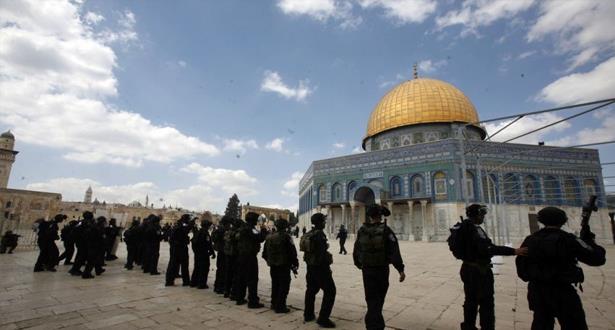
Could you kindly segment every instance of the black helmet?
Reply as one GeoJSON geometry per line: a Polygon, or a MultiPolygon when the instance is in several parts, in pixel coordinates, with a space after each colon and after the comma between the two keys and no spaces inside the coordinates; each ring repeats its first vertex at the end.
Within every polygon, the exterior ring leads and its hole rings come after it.
{"type": "Polygon", "coordinates": [[[556,207],[545,207],[538,212],[538,221],[545,225],[554,226],[560,226],[564,224],[568,219],[565,211],[556,207]]]}
{"type": "Polygon", "coordinates": [[[326,221],[326,215],[325,215],[321,213],[316,213],[311,216],[311,223],[314,225],[318,224],[323,223],[326,221]]]}
{"type": "Polygon", "coordinates": [[[57,222],[61,222],[66,219],[67,219],[67,216],[63,214],[57,214],[54,216],[54,220],[57,222]]]}
{"type": "Polygon", "coordinates": [[[275,221],[275,226],[278,230],[282,230],[287,228],[289,223],[288,222],[287,220],[280,218],[275,221]]]}
{"type": "Polygon", "coordinates": [[[386,207],[376,204],[372,204],[367,207],[367,209],[366,214],[370,217],[372,218],[376,218],[382,216],[390,216],[390,212],[386,207]]]}
{"type": "Polygon", "coordinates": [[[466,208],[466,215],[469,217],[474,217],[487,214],[487,208],[485,205],[477,204],[472,204],[467,207],[466,208]]]}
{"type": "Polygon", "coordinates": [[[88,211],[84,211],[86,212],[83,212],[82,216],[84,220],[94,219],[93,218],[94,216],[92,212],[88,211]]]}
{"type": "Polygon", "coordinates": [[[255,224],[258,222],[259,214],[258,214],[254,212],[248,212],[245,217],[245,221],[248,223],[255,224]]]}

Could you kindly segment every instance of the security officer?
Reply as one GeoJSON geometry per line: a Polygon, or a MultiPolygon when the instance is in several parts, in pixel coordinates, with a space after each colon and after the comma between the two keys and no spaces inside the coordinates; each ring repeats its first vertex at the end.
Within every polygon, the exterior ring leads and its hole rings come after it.
{"type": "Polygon", "coordinates": [[[224,285],[224,297],[232,300],[236,300],[232,294],[234,286],[236,285],[235,281],[237,264],[237,247],[236,234],[243,222],[238,219],[230,219],[229,222],[231,223],[224,233],[224,246],[225,262],[224,285]]]}
{"type": "Polygon", "coordinates": [[[138,235],[139,220],[133,219],[131,227],[126,230],[123,234],[125,243],[127,248],[127,256],[126,263],[124,268],[128,270],[133,270],[133,264],[135,261],[138,245],[139,244],[137,235],[138,235]]]}
{"type": "Polygon", "coordinates": [[[93,213],[89,211],[85,211],[82,215],[83,219],[76,225],[73,231],[75,242],[76,250],[77,250],[74,263],[72,267],[69,271],[70,274],[74,276],[78,276],[82,275],[81,267],[86,263],[88,251],[87,246],[87,240],[86,233],[89,227],[93,221],[93,213]]]}
{"type": "Polygon", "coordinates": [[[115,243],[117,236],[119,235],[120,229],[117,227],[115,218],[111,218],[108,225],[105,229],[105,244],[104,248],[105,250],[105,260],[110,261],[118,258],[113,253],[113,247],[115,243]]]}
{"type": "Polygon", "coordinates": [[[194,253],[194,266],[190,284],[191,287],[196,287],[199,289],[208,289],[207,281],[210,265],[210,258],[214,258],[216,257],[209,231],[212,223],[204,218],[201,222],[201,227],[194,235],[192,239],[192,249],[194,253]]]}
{"type": "Polygon", "coordinates": [[[562,330],[569,329],[581,330],[588,329],[582,303],[573,285],[583,283],[584,275],[582,270],[578,265],[578,260],[590,266],[600,266],[605,264],[605,249],[596,244],[593,233],[588,228],[582,232],[581,239],[560,229],[567,221],[567,214],[562,210],[555,207],[546,207],[538,212],[538,221],[545,225],[542,229],[527,237],[521,246],[529,248],[527,256],[517,256],[516,263],[518,276],[524,281],[528,283],[528,297],[529,309],[534,312],[532,330],[554,329],[554,319],[557,318],[562,330]]]}
{"type": "Polygon", "coordinates": [[[73,263],[71,262],[75,249],[75,240],[74,229],[78,223],[76,220],[72,220],[66,225],[62,228],[60,236],[61,240],[63,241],[64,249],[63,253],[59,256],[58,261],[65,260],[64,265],[72,265],[73,263]]]}
{"type": "Polygon", "coordinates": [[[296,274],[299,264],[297,256],[297,252],[291,236],[287,231],[288,225],[288,221],[282,218],[275,221],[276,232],[267,236],[263,251],[263,256],[270,268],[270,273],[272,282],[271,303],[271,308],[277,313],[286,313],[290,312],[286,304],[286,301],[290,286],[291,278],[290,274],[291,270],[296,274]]]}
{"type": "Polygon", "coordinates": [[[225,233],[230,227],[231,218],[227,216],[223,216],[220,221],[220,225],[213,231],[211,235],[214,249],[217,253],[216,268],[216,272],[214,284],[214,292],[218,294],[224,294],[224,285],[225,267],[226,257],[224,251],[224,239],[225,233]]]}
{"type": "Polygon", "coordinates": [[[527,253],[527,248],[520,248],[516,249],[504,246],[494,245],[481,225],[487,213],[486,205],[472,204],[466,208],[467,219],[463,223],[468,229],[466,233],[466,250],[460,272],[461,278],[464,284],[465,301],[463,306],[464,312],[464,321],[461,325],[461,329],[476,329],[475,324],[478,309],[480,305],[480,322],[481,330],[493,330],[495,326],[494,303],[494,279],[492,271],[491,258],[496,255],[523,255],[527,253]]]}
{"type": "Polygon", "coordinates": [[[304,322],[309,322],[315,319],[314,308],[315,296],[321,290],[323,290],[323,298],[320,311],[317,322],[321,327],[328,328],[334,328],[336,324],[329,319],[335,301],[336,289],[330,266],[333,261],[332,256],[328,251],[328,245],[326,236],[323,231],[325,226],[326,216],[321,213],[315,213],[311,218],[311,222],[314,228],[303,235],[300,244],[301,251],[304,251],[304,260],[307,265],[305,302],[304,317],[304,322]]]}
{"type": "Polygon", "coordinates": [[[260,244],[264,241],[268,231],[264,225],[260,225],[260,230],[256,228],[259,216],[256,212],[247,212],[245,219],[245,223],[239,230],[237,234],[237,265],[238,267],[236,275],[237,283],[233,283],[234,287],[233,290],[237,305],[242,305],[248,302],[248,308],[254,309],[264,307],[259,298],[257,290],[258,284],[258,264],[257,255],[260,250],[260,244]],[[246,288],[248,292],[248,301],[245,300],[246,288]]]}
{"type": "Polygon", "coordinates": [[[158,265],[160,253],[160,242],[162,239],[162,233],[160,224],[161,218],[158,216],[150,214],[146,222],[146,225],[142,233],[142,244],[143,248],[142,252],[143,272],[152,275],[160,275],[158,269],[158,265]]]}
{"type": "Polygon", "coordinates": [[[106,225],[106,218],[102,216],[96,219],[95,223],[93,218],[86,221],[84,229],[84,237],[86,241],[87,256],[85,268],[82,274],[82,279],[90,279],[95,277],[90,273],[94,268],[96,275],[100,275],[106,270],[102,268],[104,261],[104,228],[106,225]]]}
{"type": "Polygon", "coordinates": [[[368,220],[359,230],[353,253],[354,266],[362,270],[363,281],[367,311],[365,318],[366,329],[384,329],[385,325],[382,310],[389,284],[389,264],[393,264],[400,276],[398,281],[403,282],[405,278],[404,265],[400,253],[398,241],[392,230],[385,224],[381,222],[381,216],[390,216],[390,211],[385,207],[375,204],[368,207],[366,212],[368,220]]]}
{"type": "Polygon", "coordinates": [[[346,249],[345,248],[345,244],[348,234],[348,233],[344,225],[342,224],[340,227],[340,228],[336,237],[336,239],[339,239],[340,249],[340,250],[339,254],[343,254],[346,255],[347,253],[346,249]]]}
{"type": "Polygon", "coordinates": [[[169,241],[170,257],[166,273],[166,279],[165,286],[173,286],[175,277],[181,267],[182,286],[190,286],[189,259],[188,247],[189,239],[188,235],[192,229],[191,222],[191,218],[189,214],[184,214],[177,222],[175,226],[171,231],[169,241]]]}

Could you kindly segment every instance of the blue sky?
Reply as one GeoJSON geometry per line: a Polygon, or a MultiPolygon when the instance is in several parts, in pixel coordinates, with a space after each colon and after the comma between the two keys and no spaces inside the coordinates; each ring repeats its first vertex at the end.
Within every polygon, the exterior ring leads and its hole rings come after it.
{"type": "MultiPolygon", "coordinates": [[[[149,194],[154,203],[222,211],[230,194],[237,192],[242,202],[293,208],[297,206],[297,181],[313,160],[358,152],[370,112],[381,97],[396,84],[410,78],[412,65],[418,63],[419,75],[445,80],[457,86],[473,101],[482,119],[615,96],[615,31],[612,27],[615,5],[612,1],[539,1],[322,0],[228,1],[2,1],[0,8],[0,116],[0,130],[11,129],[17,137],[18,156],[9,185],[13,187],[61,192],[66,200],[80,200],[88,185],[93,185],[95,197],[112,202],[130,202],[149,194]]],[[[564,145],[614,140],[612,107],[520,141],[564,145]]],[[[501,135],[503,139],[570,115],[566,112],[525,119],[501,135]]],[[[602,161],[615,161],[613,146],[601,147],[602,161]]],[[[615,167],[605,167],[605,175],[615,175],[615,167]]],[[[492,131],[504,122],[487,127],[492,131]]]]}

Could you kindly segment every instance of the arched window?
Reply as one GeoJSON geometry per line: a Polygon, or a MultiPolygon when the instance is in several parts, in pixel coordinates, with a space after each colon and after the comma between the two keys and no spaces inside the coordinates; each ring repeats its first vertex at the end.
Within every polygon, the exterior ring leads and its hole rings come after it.
{"type": "Polygon", "coordinates": [[[567,203],[576,204],[578,204],[577,203],[579,199],[577,182],[575,178],[571,177],[566,177],[564,181],[564,196],[567,203]]]}
{"type": "Polygon", "coordinates": [[[447,193],[446,174],[443,172],[436,172],[433,177],[434,179],[434,191],[436,199],[446,199],[447,197],[447,193]]]}
{"type": "Polygon", "coordinates": [[[353,196],[350,195],[357,186],[357,182],[355,181],[351,181],[348,185],[347,189],[348,197],[349,200],[352,200],[353,196]]]}
{"type": "Polygon", "coordinates": [[[338,183],[335,183],[332,188],[332,194],[333,198],[332,198],[334,202],[342,201],[343,198],[342,193],[342,185],[338,183]]]}
{"type": "Polygon", "coordinates": [[[590,179],[584,179],[583,184],[583,191],[584,197],[583,195],[584,200],[586,200],[592,195],[597,195],[598,191],[596,182],[594,179],[588,178],[590,179]]]}
{"type": "Polygon", "coordinates": [[[466,192],[468,196],[469,199],[473,199],[475,198],[474,187],[474,176],[470,171],[466,171],[466,192]]]}
{"type": "Polygon", "coordinates": [[[401,196],[402,194],[402,183],[400,177],[396,176],[390,180],[390,192],[391,196],[396,197],[401,196]]]}
{"type": "Polygon", "coordinates": [[[497,183],[497,178],[495,175],[491,174],[492,175],[484,175],[482,179],[483,191],[484,196],[483,197],[484,201],[497,203],[497,194],[498,190],[497,183]]]}
{"type": "Polygon", "coordinates": [[[561,199],[561,193],[560,189],[559,180],[553,176],[545,176],[544,179],[544,184],[545,196],[548,203],[559,203],[561,199]]]}
{"type": "Polygon", "coordinates": [[[503,177],[504,183],[504,188],[503,199],[508,202],[517,202],[520,200],[520,196],[519,181],[516,175],[512,173],[508,173],[503,177]]]}
{"type": "Polygon", "coordinates": [[[425,194],[424,184],[424,180],[422,176],[419,174],[417,174],[413,176],[411,180],[412,194],[413,197],[417,196],[421,196],[425,194]]]}
{"type": "Polygon", "coordinates": [[[540,194],[538,180],[533,175],[528,175],[524,177],[523,188],[523,195],[525,200],[529,203],[538,203],[540,194]]]}
{"type": "Polygon", "coordinates": [[[320,185],[318,193],[318,201],[319,203],[327,201],[326,200],[326,188],[324,184],[322,185],[320,185]]]}

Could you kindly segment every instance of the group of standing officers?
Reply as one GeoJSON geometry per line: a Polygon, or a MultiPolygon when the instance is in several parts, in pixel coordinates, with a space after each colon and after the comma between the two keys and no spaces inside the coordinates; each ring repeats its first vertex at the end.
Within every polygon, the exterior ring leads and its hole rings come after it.
{"type": "MultiPolygon", "coordinates": [[[[259,215],[250,211],[243,220],[225,216],[211,233],[212,222],[202,218],[199,225],[186,213],[174,225],[161,227],[159,216],[150,215],[141,222],[136,220],[122,233],[128,252],[125,268],[130,271],[138,264],[145,274],[160,275],[158,268],[160,241],[169,241],[170,256],[165,276],[165,286],[175,286],[175,278],[181,278],[182,285],[206,290],[211,259],[217,259],[213,291],[251,309],[264,307],[258,295],[258,254],[264,241],[262,256],[268,265],[272,283],[270,308],[277,313],[291,312],[286,303],[293,272],[296,276],[300,264],[287,219],[277,219],[272,230],[258,223],[259,215]],[[193,273],[189,273],[189,243],[194,254],[193,273]]],[[[487,210],[483,205],[473,204],[466,208],[467,218],[452,228],[449,246],[456,258],[463,260],[460,273],[465,295],[462,329],[476,329],[476,317],[480,313],[480,328],[486,330],[495,328],[494,301],[494,278],[491,269],[491,257],[498,255],[516,255],[517,276],[528,283],[529,308],[535,313],[531,329],[553,329],[555,317],[563,329],[587,329],[583,307],[575,287],[583,282],[583,272],[578,266],[578,260],[594,267],[605,264],[605,250],[595,242],[595,236],[585,224],[579,238],[560,229],[568,221],[565,211],[554,207],[547,207],[538,212],[538,219],[545,227],[526,238],[518,249],[493,244],[482,226],[487,210]]],[[[113,219],[95,218],[91,212],[85,211],[81,221],[69,221],[58,236],[59,224],[67,218],[59,213],[51,221],[38,220],[38,245],[41,250],[33,271],[55,271],[60,261],[72,266],[69,274],[93,279],[92,270],[98,275],[103,274],[105,262],[117,259],[114,253],[120,230],[113,219]],[[55,240],[63,240],[65,250],[60,256],[55,240]],[[76,247],[75,261],[71,262],[76,247]]],[[[358,231],[352,254],[355,266],[361,270],[367,310],[364,320],[367,329],[385,329],[382,311],[389,285],[389,264],[399,272],[399,283],[405,280],[404,265],[396,236],[382,219],[391,213],[381,205],[370,205],[366,211],[366,221],[358,231]]],[[[326,216],[319,212],[311,216],[312,229],[303,233],[299,245],[307,269],[303,316],[305,322],[316,321],[320,327],[335,328],[335,323],[329,318],[337,295],[331,267],[333,260],[325,232],[326,216]],[[315,295],[323,290],[321,307],[317,318],[314,309],[315,295]]],[[[336,238],[340,240],[340,254],[345,254],[346,229],[342,226],[336,238]]]]}

